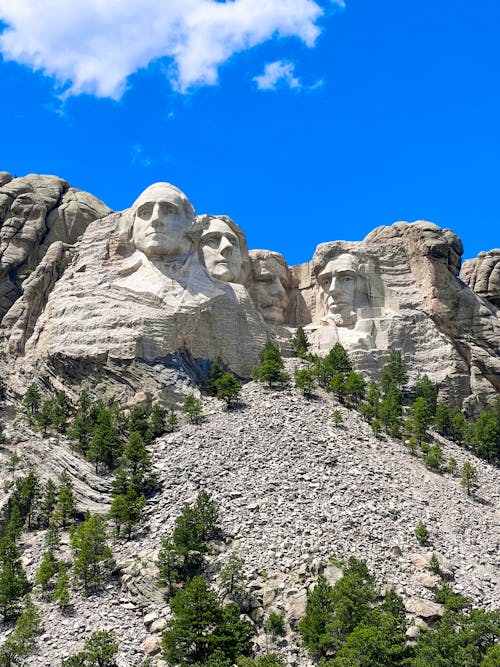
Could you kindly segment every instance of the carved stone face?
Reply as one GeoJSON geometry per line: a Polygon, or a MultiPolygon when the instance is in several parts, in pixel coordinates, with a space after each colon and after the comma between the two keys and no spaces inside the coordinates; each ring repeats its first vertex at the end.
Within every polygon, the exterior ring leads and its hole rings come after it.
{"type": "Polygon", "coordinates": [[[327,309],[334,314],[350,311],[353,309],[357,277],[359,272],[359,267],[357,258],[349,254],[342,254],[328,262],[322,271],[318,274],[318,284],[325,294],[327,309]]]}
{"type": "Polygon", "coordinates": [[[203,262],[206,268],[211,275],[220,280],[228,282],[239,282],[243,260],[238,237],[234,231],[221,219],[215,218],[211,220],[208,228],[202,234],[200,244],[200,250],[203,262]]]}
{"type": "Polygon", "coordinates": [[[165,258],[183,257],[191,251],[192,242],[188,234],[194,222],[194,213],[189,202],[183,193],[166,183],[159,183],[151,186],[144,191],[134,204],[133,240],[136,248],[149,256],[157,256],[165,258]]]}
{"type": "Polygon", "coordinates": [[[253,281],[252,295],[265,320],[276,323],[282,323],[284,320],[284,316],[288,303],[287,287],[289,282],[289,277],[287,268],[284,262],[282,263],[271,253],[263,257],[254,257],[251,252],[252,259],[253,281]]]}

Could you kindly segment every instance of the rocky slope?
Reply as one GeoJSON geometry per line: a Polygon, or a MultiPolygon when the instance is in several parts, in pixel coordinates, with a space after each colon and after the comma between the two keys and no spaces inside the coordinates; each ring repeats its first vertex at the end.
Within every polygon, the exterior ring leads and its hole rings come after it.
{"type": "MultiPolygon", "coordinates": [[[[413,532],[421,519],[430,530],[430,549],[440,555],[442,566],[454,580],[453,587],[487,608],[500,606],[499,558],[500,471],[453,444],[442,440],[446,457],[454,456],[459,465],[470,459],[478,469],[480,486],[477,496],[469,499],[454,476],[429,471],[399,442],[384,436],[377,438],[355,412],[345,409],[327,395],[306,401],[295,389],[271,390],[252,382],[243,387],[241,408],[227,413],[217,399],[204,399],[205,420],[202,425],[183,424],[175,433],[157,440],[151,448],[163,488],[147,503],[145,520],[132,541],[112,544],[119,567],[116,577],[101,595],[87,598],[74,595],[74,613],[66,618],[52,605],[36,600],[44,612],[44,634],[28,664],[49,667],[78,648],[93,629],[112,629],[120,644],[120,665],[140,665],[147,652],[154,656],[153,665],[161,665],[157,653],[160,633],[170,612],[154,582],[154,561],[162,536],[169,532],[184,503],[192,500],[206,488],[218,502],[225,540],[215,546],[206,574],[213,579],[232,548],[244,558],[253,598],[251,605],[254,620],[274,607],[285,611],[288,633],[279,650],[291,665],[310,664],[297,643],[296,624],[305,607],[307,588],[321,570],[334,582],[339,573],[328,561],[331,556],[342,559],[354,555],[365,560],[382,586],[393,585],[405,598],[408,611],[416,623],[411,630],[442,613],[431,600],[438,579],[428,571],[429,548],[420,547],[413,532]],[[334,428],[331,415],[334,408],[341,409],[343,424],[334,428]]],[[[107,508],[106,480],[96,479],[88,465],[68,453],[64,438],[50,445],[36,436],[18,437],[17,453],[43,476],[53,475],[57,468],[66,468],[79,480],[77,489],[85,505],[104,513],[107,508]]],[[[43,533],[29,533],[25,539],[24,561],[32,573],[41,559],[43,533]]],[[[69,554],[65,535],[62,553],[69,554]]],[[[3,462],[9,451],[2,451],[3,462]]]]}

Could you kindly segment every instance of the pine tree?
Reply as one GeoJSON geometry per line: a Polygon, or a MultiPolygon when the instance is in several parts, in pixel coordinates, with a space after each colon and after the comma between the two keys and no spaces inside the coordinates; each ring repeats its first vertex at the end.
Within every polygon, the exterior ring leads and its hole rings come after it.
{"type": "Polygon", "coordinates": [[[168,416],[166,426],[166,431],[167,433],[171,433],[175,431],[177,429],[178,425],[178,418],[175,412],[171,411],[168,416]]]}
{"type": "Polygon", "coordinates": [[[398,389],[402,391],[407,381],[407,376],[405,367],[400,350],[391,350],[389,360],[382,370],[381,378],[380,382],[381,388],[384,393],[388,392],[391,385],[395,384],[398,389]]]}
{"type": "Polygon", "coordinates": [[[116,667],[115,657],[118,651],[118,646],[112,634],[107,631],[103,630],[94,632],[91,635],[86,641],[82,651],[62,661],[62,667],[116,667]]]}
{"type": "Polygon", "coordinates": [[[76,509],[76,502],[71,481],[69,476],[65,471],[60,476],[55,513],[55,517],[62,522],[62,526],[66,526],[69,521],[74,517],[76,509]]]}
{"type": "Polygon", "coordinates": [[[147,450],[145,443],[140,433],[136,431],[131,433],[128,441],[124,449],[121,461],[122,468],[126,471],[130,484],[138,495],[150,488],[152,482],[151,477],[151,467],[152,469],[151,457],[147,450]]]}
{"type": "Polygon", "coordinates": [[[76,579],[81,580],[86,595],[101,585],[114,565],[111,551],[106,541],[105,521],[98,515],[88,518],[76,528],[71,537],[71,546],[74,556],[74,562],[73,569],[76,579]]]}
{"type": "Polygon", "coordinates": [[[405,426],[408,432],[416,437],[418,443],[420,443],[426,436],[432,421],[432,414],[427,401],[423,397],[419,396],[414,402],[409,411],[405,426]]]}
{"type": "Polygon", "coordinates": [[[53,551],[47,550],[44,555],[39,567],[35,575],[34,583],[41,587],[42,592],[45,592],[49,589],[54,576],[58,570],[58,562],[54,555],[53,551]]]}
{"type": "Polygon", "coordinates": [[[41,395],[40,391],[38,387],[34,382],[28,388],[26,392],[25,396],[23,400],[23,406],[25,407],[29,420],[32,421],[34,420],[39,410],[41,402],[41,395]]]}
{"type": "Polygon", "coordinates": [[[294,376],[295,386],[302,392],[304,396],[311,396],[314,390],[315,386],[315,377],[313,371],[308,368],[303,369],[296,369],[294,372],[294,376]]]}
{"type": "Polygon", "coordinates": [[[0,610],[4,620],[8,620],[13,617],[18,613],[22,599],[28,589],[28,584],[27,577],[21,562],[19,550],[14,541],[7,536],[0,539],[0,610]]]}
{"type": "Polygon", "coordinates": [[[238,382],[232,373],[226,372],[214,382],[214,386],[217,398],[225,401],[228,409],[229,409],[237,402],[242,386],[241,382],[238,382]]]}
{"type": "Polygon", "coordinates": [[[296,355],[299,358],[304,358],[306,355],[309,348],[309,343],[302,326],[299,326],[292,340],[292,345],[296,355]]]}
{"type": "Polygon", "coordinates": [[[227,596],[232,598],[240,596],[244,593],[245,589],[246,578],[244,574],[244,561],[236,552],[232,551],[228,559],[222,568],[219,574],[218,583],[219,592],[223,601],[227,596]]]}
{"type": "Polygon", "coordinates": [[[169,622],[163,636],[163,658],[170,664],[183,665],[206,664],[210,657],[217,649],[234,663],[239,655],[249,655],[251,651],[251,638],[254,633],[249,622],[241,619],[238,605],[230,604],[224,608],[217,596],[202,577],[196,576],[185,587],[176,594],[170,604],[174,617],[169,622]]]}
{"type": "Polygon", "coordinates": [[[221,365],[217,359],[211,365],[208,379],[207,388],[207,393],[212,396],[216,396],[217,390],[215,383],[224,375],[224,371],[221,365]]]}
{"type": "Polygon", "coordinates": [[[152,438],[156,438],[161,436],[167,431],[166,422],[166,412],[164,408],[159,405],[160,404],[155,403],[152,407],[150,417],[150,430],[152,438]]]}
{"type": "Polygon", "coordinates": [[[417,526],[415,530],[415,535],[420,545],[425,546],[428,542],[429,536],[429,532],[425,524],[421,520],[417,526]]]}
{"type": "Polygon", "coordinates": [[[466,490],[468,496],[478,487],[477,481],[478,480],[477,471],[473,464],[466,460],[460,471],[461,478],[460,481],[461,486],[466,490]]]}
{"type": "Polygon", "coordinates": [[[260,363],[255,372],[255,378],[260,382],[267,383],[270,389],[275,384],[283,384],[287,379],[287,374],[283,371],[284,363],[281,354],[276,346],[272,342],[267,342],[260,355],[260,363]]]}
{"type": "Polygon", "coordinates": [[[146,502],[145,497],[141,494],[139,496],[133,487],[129,487],[125,495],[119,495],[115,497],[111,506],[108,516],[114,521],[116,529],[117,537],[120,537],[121,529],[124,526],[126,538],[130,539],[133,527],[139,523],[142,517],[142,511],[146,502]]]}
{"type": "Polygon", "coordinates": [[[68,587],[69,583],[69,579],[66,565],[60,561],[59,563],[57,581],[50,601],[57,603],[60,609],[64,610],[69,606],[70,598],[68,587]]]}
{"type": "Polygon", "coordinates": [[[391,383],[381,402],[379,419],[384,426],[387,433],[390,433],[395,436],[399,435],[400,421],[402,413],[402,394],[396,383],[391,383]]]}
{"type": "Polygon", "coordinates": [[[352,403],[356,408],[362,399],[363,401],[366,391],[366,382],[362,374],[354,371],[351,371],[346,378],[344,390],[346,396],[352,403]]]}
{"type": "Polygon", "coordinates": [[[346,376],[353,370],[352,364],[345,349],[340,343],[336,343],[324,358],[316,357],[314,364],[314,372],[317,378],[319,384],[323,387],[329,387],[335,375],[340,373],[345,380],[346,376]]]}
{"type": "Polygon", "coordinates": [[[182,407],[183,412],[187,415],[188,418],[191,423],[195,424],[200,422],[202,417],[202,406],[201,401],[194,396],[194,394],[188,394],[186,397],[182,407]]]}
{"type": "Polygon", "coordinates": [[[43,489],[43,494],[39,510],[37,517],[39,525],[43,527],[48,526],[52,515],[55,509],[57,501],[58,493],[57,486],[50,478],[46,483],[43,489]]]}
{"type": "Polygon", "coordinates": [[[420,397],[424,399],[428,407],[431,416],[434,417],[437,409],[437,399],[438,393],[436,385],[431,381],[427,375],[424,375],[417,383],[415,389],[417,398],[420,397]]]}
{"type": "Polygon", "coordinates": [[[150,423],[145,408],[141,406],[137,405],[131,408],[128,420],[128,430],[131,435],[135,432],[139,433],[144,442],[147,443],[151,442],[152,437],[150,423]]]}

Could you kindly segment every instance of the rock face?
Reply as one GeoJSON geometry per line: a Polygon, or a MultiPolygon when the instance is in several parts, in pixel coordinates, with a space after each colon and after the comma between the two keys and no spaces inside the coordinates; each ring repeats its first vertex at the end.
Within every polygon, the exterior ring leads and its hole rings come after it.
{"type": "MultiPolygon", "coordinates": [[[[375,228],[362,242],[335,241],[319,245],[311,262],[289,268],[282,254],[265,250],[248,250],[243,230],[228,216],[197,215],[185,194],[170,184],[158,182],[142,193],[130,209],[87,223],[108,209],[84,203],[89,195],[73,192],[60,178],[31,176],[6,183],[0,190],[5,222],[1,230],[4,313],[2,326],[11,367],[26,380],[46,371],[53,376],[88,375],[90,364],[97,374],[106,367],[108,376],[126,376],[131,395],[141,387],[158,397],[161,387],[179,385],[179,369],[184,379],[205,379],[211,362],[217,359],[241,377],[249,377],[266,340],[272,338],[287,353],[296,326],[304,326],[314,352],[325,354],[338,340],[349,352],[359,370],[376,377],[393,348],[401,349],[413,384],[424,372],[439,386],[441,398],[475,412],[500,390],[500,321],[494,298],[488,303],[458,278],[463,250],[461,241],[453,232],[424,221],[375,228]],[[69,253],[67,246],[87,226],[82,238],[69,253]],[[12,306],[20,295],[19,276],[23,278],[23,296],[12,306]],[[35,189],[41,193],[33,203],[35,189]]],[[[475,289],[494,293],[498,284],[498,256],[492,250],[473,271],[466,270],[475,289]]]]}
{"type": "Polygon", "coordinates": [[[481,252],[476,259],[467,260],[463,263],[460,275],[461,280],[466,284],[480,296],[489,300],[495,307],[500,308],[500,249],[496,248],[488,252],[481,252]]]}
{"type": "MultiPolygon", "coordinates": [[[[462,252],[461,240],[449,230],[443,230],[431,223],[420,221],[412,224],[401,222],[374,230],[361,242],[333,242],[319,245],[311,262],[292,268],[306,311],[311,317],[306,329],[315,350],[328,351],[337,340],[351,352],[360,369],[376,374],[391,348],[401,349],[409,367],[420,375],[427,374],[439,386],[442,397],[459,405],[466,398],[469,409],[474,410],[477,403],[485,402],[500,390],[500,323],[498,310],[477,296],[458,279],[462,252]]],[[[305,321],[303,305],[300,317],[305,321]]]]}
{"type": "Polygon", "coordinates": [[[12,179],[7,172],[0,172],[0,314],[2,334],[6,340],[6,352],[11,358],[24,353],[25,344],[44,308],[51,290],[69,262],[71,247],[91,222],[109,213],[110,209],[94,196],[73,188],[65,181],[54,176],[29,175],[25,177],[12,179]]]}

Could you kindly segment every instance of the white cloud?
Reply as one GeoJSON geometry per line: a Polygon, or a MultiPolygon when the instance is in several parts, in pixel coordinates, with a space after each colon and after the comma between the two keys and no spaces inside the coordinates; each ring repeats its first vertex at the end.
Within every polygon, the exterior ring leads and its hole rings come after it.
{"type": "MultiPolygon", "coordinates": [[[[318,21],[323,13],[320,0],[228,0],[224,3],[211,0],[90,0],[0,0],[0,17],[8,26],[0,36],[0,51],[6,60],[12,60],[50,75],[67,88],[67,94],[89,93],[98,96],[119,99],[125,90],[128,76],[155,60],[166,57],[171,61],[170,76],[172,86],[182,93],[194,86],[216,84],[219,67],[237,53],[276,37],[295,37],[312,47],[320,32],[318,21]]],[[[334,5],[343,6],[343,0],[333,0],[334,5]]]]}
{"type": "Polygon", "coordinates": [[[279,60],[266,64],[262,75],[256,76],[252,79],[257,83],[257,87],[261,90],[276,90],[278,83],[282,83],[291,88],[298,88],[302,87],[300,80],[294,76],[295,65],[292,63],[279,60]]]}

